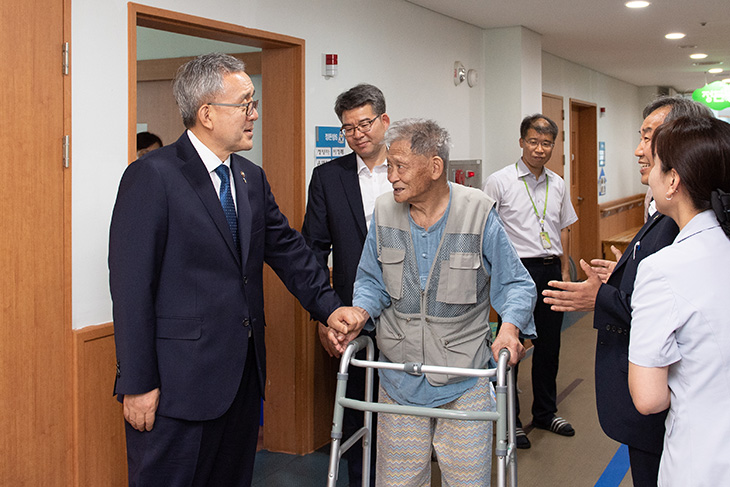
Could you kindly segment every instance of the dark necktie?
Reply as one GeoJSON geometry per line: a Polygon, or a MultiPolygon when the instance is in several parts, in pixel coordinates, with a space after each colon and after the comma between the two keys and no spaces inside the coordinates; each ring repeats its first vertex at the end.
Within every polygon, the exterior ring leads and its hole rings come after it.
{"type": "Polygon", "coordinates": [[[238,235],[237,217],[232,195],[228,167],[224,164],[222,164],[214,170],[221,180],[220,191],[220,198],[225,217],[233,237],[234,243],[237,249],[239,248],[238,235]]]}

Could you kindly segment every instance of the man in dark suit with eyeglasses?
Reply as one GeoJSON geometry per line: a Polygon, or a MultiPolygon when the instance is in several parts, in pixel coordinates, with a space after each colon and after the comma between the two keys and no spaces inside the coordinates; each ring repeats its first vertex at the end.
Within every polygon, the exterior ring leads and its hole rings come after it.
{"type": "MultiPolygon", "coordinates": [[[[259,117],[252,83],[239,59],[216,53],[197,57],[180,68],[172,88],[187,130],[175,143],[149,153],[127,167],[121,181],[111,222],[109,262],[117,360],[117,375],[114,390],[124,405],[129,483],[134,486],[250,486],[258,436],[261,400],[266,382],[265,329],[263,298],[263,264],[267,263],[309,312],[324,323],[341,302],[329,285],[328,277],[299,233],[292,229],[277,205],[263,170],[235,152],[251,149],[254,123],[259,117]]],[[[343,332],[347,328],[330,319],[331,326],[343,332]]]]}
{"type": "MultiPolygon", "coordinates": [[[[338,95],[335,104],[335,111],[342,124],[341,131],[353,152],[318,166],[313,172],[309,188],[309,195],[302,233],[323,268],[329,271],[328,260],[332,254],[332,285],[344,304],[352,305],[353,284],[376,199],[380,194],[393,190],[387,178],[387,150],[383,140],[390,121],[386,108],[384,95],[377,87],[367,84],[360,84],[338,95]]],[[[359,442],[346,452],[350,486],[360,486],[362,475],[362,450],[359,442]]],[[[364,398],[365,370],[354,366],[350,369],[347,396],[353,398],[364,398]]],[[[346,439],[363,425],[363,413],[346,408],[343,427],[346,439]]],[[[327,338],[325,326],[319,324],[320,341],[331,356],[340,356],[327,338]]],[[[375,331],[362,331],[370,337],[375,345],[375,331]]],[[[366,358],[362,350],[358,358],[366,358]]],[[[377,373],[374,388],[377,392],[377,373]]],[[[374,467],[370,479],[374,481],[374,467]]]]}

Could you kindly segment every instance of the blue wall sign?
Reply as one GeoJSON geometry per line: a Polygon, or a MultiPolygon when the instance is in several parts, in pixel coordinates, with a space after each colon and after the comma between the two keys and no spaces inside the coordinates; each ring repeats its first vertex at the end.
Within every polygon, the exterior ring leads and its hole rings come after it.
{"type": "Polygon", "coordinates": [[[315,151],[315,167],[335,158],[345,155],[345,138],[339,127],[323,126],[317,126],[315,129],[316,136],[315,151]]]}

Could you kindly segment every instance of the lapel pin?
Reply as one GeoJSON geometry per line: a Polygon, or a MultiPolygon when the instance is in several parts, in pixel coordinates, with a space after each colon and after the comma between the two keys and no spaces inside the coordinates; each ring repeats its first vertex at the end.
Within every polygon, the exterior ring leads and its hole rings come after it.
{"type": "Polygon", "coordinates": [[[243,171],[240,171],[240,174],[245,184],[246,183],[247,185],[247,182],[245,174],[243,171]]]}

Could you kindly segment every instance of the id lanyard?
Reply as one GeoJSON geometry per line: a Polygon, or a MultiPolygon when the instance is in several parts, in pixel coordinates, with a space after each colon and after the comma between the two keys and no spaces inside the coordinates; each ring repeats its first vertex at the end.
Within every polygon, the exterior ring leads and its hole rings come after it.
{"type": "MultiPolygon", "coordinates": [[[[542,217],[539,214],[525,178],[522,179],[531,202],[535,214],[539,221],[541,232],[540,230],[539,237],[544,249],[548,249],[552,247],[548,233],[544,229],[545,218],[547,206],[549,184],[548,186],[549,179],[547,174],[545,174],[546,178],[546,189],[545,202],[542,217]]],[[[518,164],[516,161],[515,166],[518,172],[518,164]]]]}

